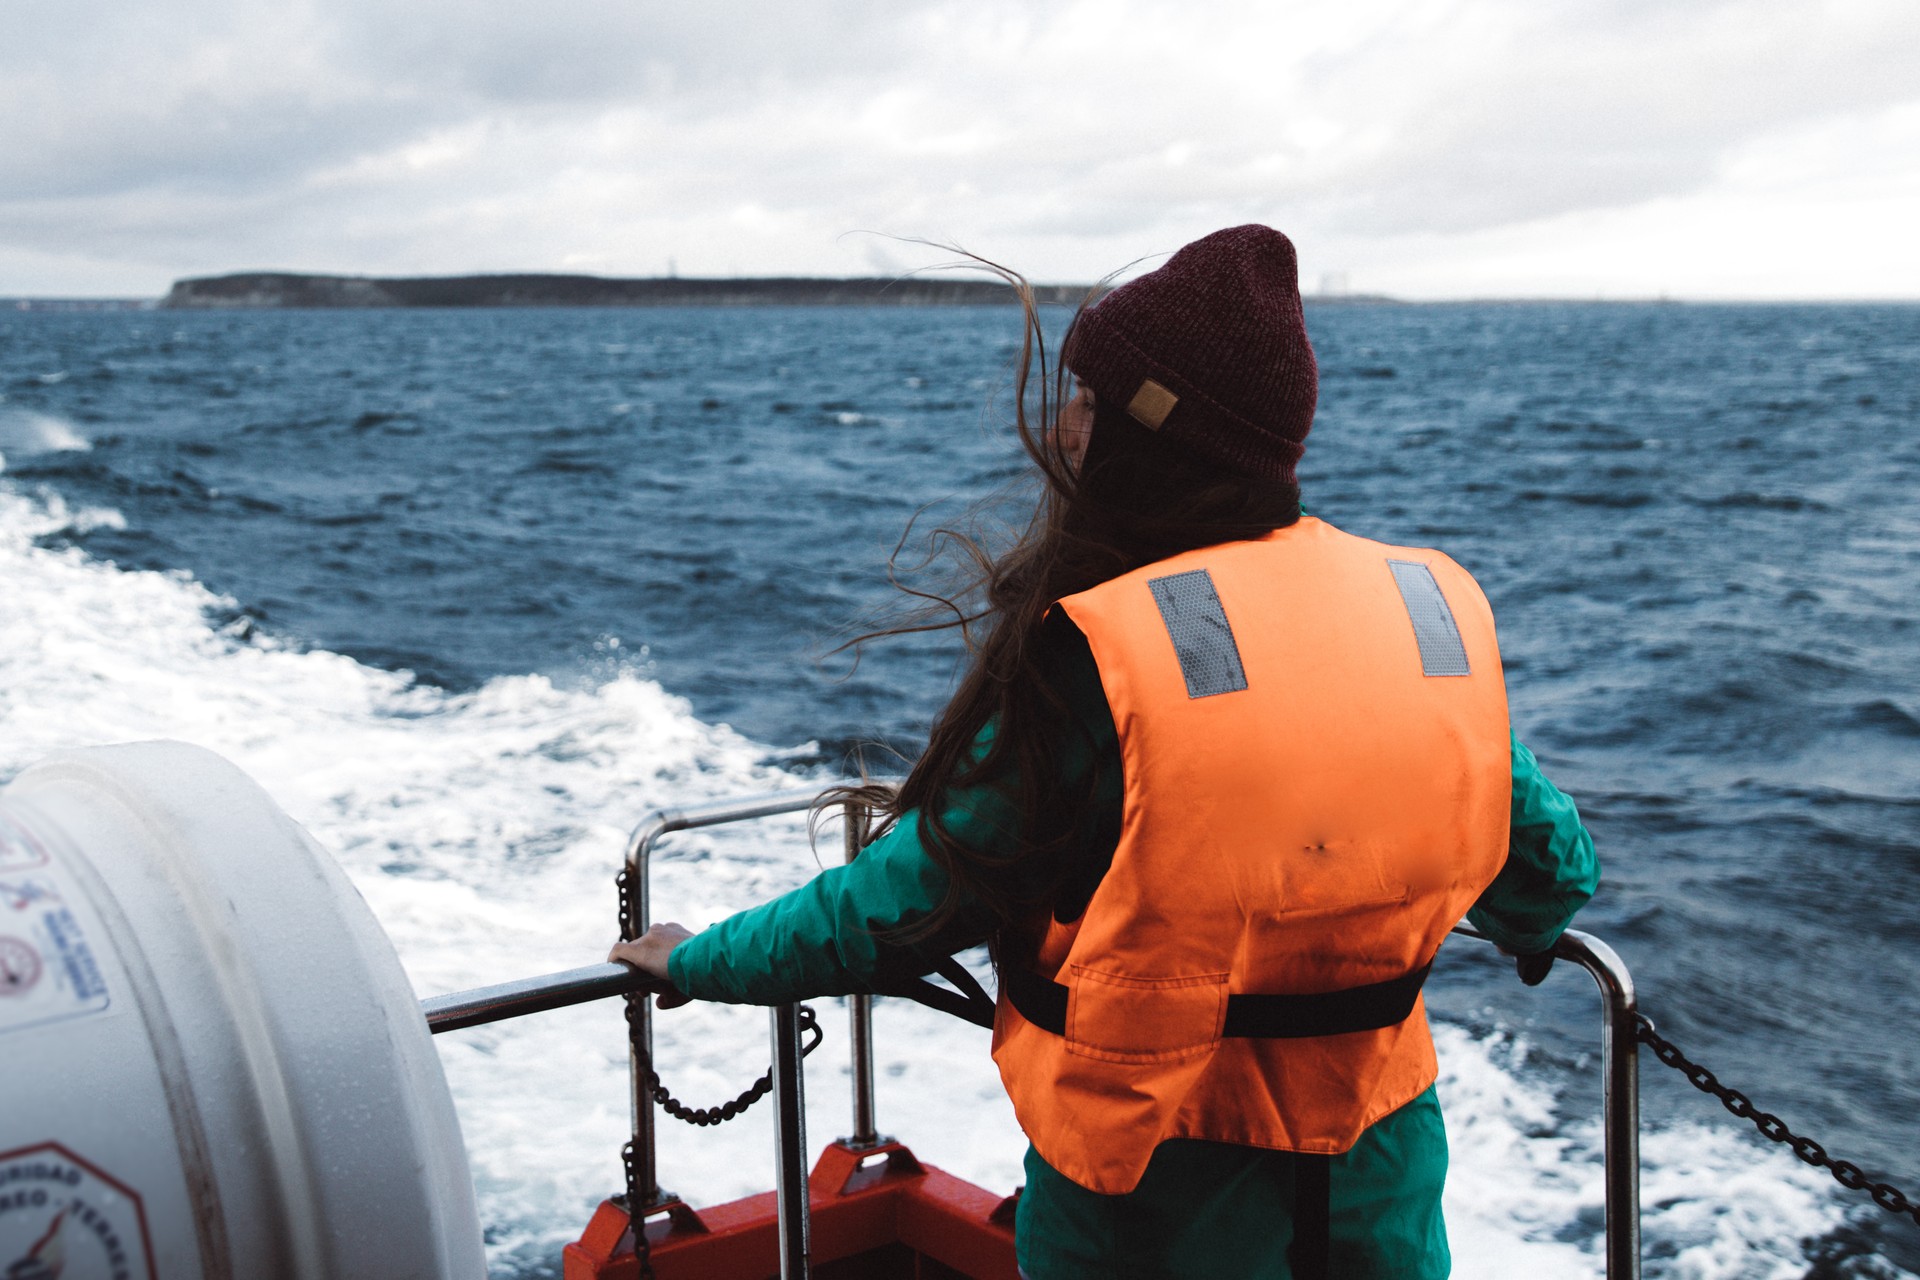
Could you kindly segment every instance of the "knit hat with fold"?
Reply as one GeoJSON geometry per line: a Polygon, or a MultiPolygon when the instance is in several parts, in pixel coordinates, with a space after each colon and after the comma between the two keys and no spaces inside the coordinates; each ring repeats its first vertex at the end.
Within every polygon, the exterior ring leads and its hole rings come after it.
{"type": "Polygon", "coordinates": [[[1122,405],[1135,420],[1230,470],[1257,478],[1292,483],[1317,401],[1317,365],[1304,325],[1294,246],[1283,233],[1251,224],[1218,231],[1180,249],[1161,267],[1113,290],[1081,315],[1068,335],[1062,360],[1100,402],[1122,405]]]}

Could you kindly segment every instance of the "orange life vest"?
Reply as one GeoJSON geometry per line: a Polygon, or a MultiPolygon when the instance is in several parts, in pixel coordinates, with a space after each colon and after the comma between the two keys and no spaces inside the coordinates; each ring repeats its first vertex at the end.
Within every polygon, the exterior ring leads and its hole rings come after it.
{"type": "Polygon", "coordinates": [[[1505,862],[1511,789],[1506,697],[1491,610],[1473,578],[1440,552],[1376,544],[1309,517],[1260,539],[1186,552],[1058,602],[1088,638],[1118,732],[1124,775],[1124,818],[1110,868],[1078,921],[1048,923],[1033,972],[1002,976],[993,1052],[1023,1128],[1045,1161],[1076,1183],[1103,1194],[1133,1190],[1159,1142],[1181,1136],[1307,1153],[1343,1153],[1368,1126],[1429,1088],[1438,1068],[1417,986],[1447,933],[1505,862]],[[1036,1024],[1014,1006],[1008,976],[1062,996],[1059,1008],[1036,1024]],[[1365,1030],[1338,1030],[1356,1007],[1365,1030]]]}

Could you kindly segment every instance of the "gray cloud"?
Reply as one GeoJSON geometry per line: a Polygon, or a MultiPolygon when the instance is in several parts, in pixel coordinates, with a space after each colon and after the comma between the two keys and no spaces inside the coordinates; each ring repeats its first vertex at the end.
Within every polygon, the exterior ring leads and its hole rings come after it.
{"type": "Polygon", "coordinates": [[[1267,219],[1341,241],[1470,233],[1585,211],[1627,208],[1711,189],[1734,153],[1783,130],[1919,100],[1911,72],[1920,14],[1908,0],[1544,3],[1539,0],[1344,0],[1276,6],[1252,0],[1043,3],[985,0],[660,3],[314,0],[265,7],[246,0],[175,0],[133,8],[101,0],[16,0],[0,17],[0,281],[126,278],[153,289],[168,275],[249,265],[378,271],[502,268],[655,271],[676,255],[683,270],[870,271],[881,259],[839,234],[860,227],[952,238],[1032,262],[1041,273],[1087,275],[1231,220],[1267,219]]]}
{"type": "Polygon", "coordinates": [[[1839,116],[1920,98],[1914,75],[1920,14],[1892,5],[1742,3],[1595,7],[1476,67],[1453,86],[1428,85],[1428,110],[1410,113],[1387,155],[1338,189],[1366,230],[1468,230],[1575,210],[1616,206],[1695,191],[1715,177],[1720,159],[1742,142],[1798,121],[1839,116]]]}

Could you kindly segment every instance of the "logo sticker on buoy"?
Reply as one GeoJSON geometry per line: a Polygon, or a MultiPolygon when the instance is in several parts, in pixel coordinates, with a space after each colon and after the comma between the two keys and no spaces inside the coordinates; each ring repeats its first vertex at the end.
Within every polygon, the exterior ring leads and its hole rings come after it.
{"type": "Polygon", "coordinates": [[[19,871],[44,866],[51,860],[47,851],[31,833],[0,815],[0,876],[19,871]]]}
{"type": "Polygon", "coordinates": [[[0,1154],[0,1280],[155,1280],[151,1241],[140,1194],[58,1143],[49,1142],[0,1154]]]}
{"type": "MultiPolygon", "coordinates": [[[[68,891],[64,873],[47,849],[21,826],[0,813],[0,1034],[107,1012],[113,999],[95,940],[105,938],[77,894],[68,891]]],[[[0,1280],[15,1280],[1,1269],[0,1280]]]]}

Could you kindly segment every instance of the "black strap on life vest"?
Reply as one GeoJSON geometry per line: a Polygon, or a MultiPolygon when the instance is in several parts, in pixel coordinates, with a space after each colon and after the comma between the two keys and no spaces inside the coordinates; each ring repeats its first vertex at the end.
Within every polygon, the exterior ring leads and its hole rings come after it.
{"type": "Polygon", "coordinates": [[[1298,1153],[1294,1157],[1294,1202],[1292,1218],[1293,1236],[1288,1252],[1289,1267],[1294,1280],[1328,1280],[1330,1265],[1330,1191],[1332,1156],[1298,1153]]]}
{"type": "Polygon", "coordinates": [[[995,1004],[969,971],[952,957],[943,957],[933,970],[958,989],[953,990],[931,983],[922,978],[909,978],[890,984],[881,994],[903,996],[982,1027],[991,1028],[994,1023],[995,1004]]]}
{"type": "MultiPolygon", "coordinates": [[[[1308,994],[1229,994],[1222,1033],[1225,1037],[1283,1039],[1329,1036],[1391,1027],[1408,1019],[1432,965],[1431,961],[1415,971],[1383,982],[1329,992],[1308,994]]],[[[1025,969],[1009,965],[1000,972],[1001,987],[1016,1010],[1031,1024],[1060,1036],[1065,1033],[1069,988],[1025,969]]]]}

